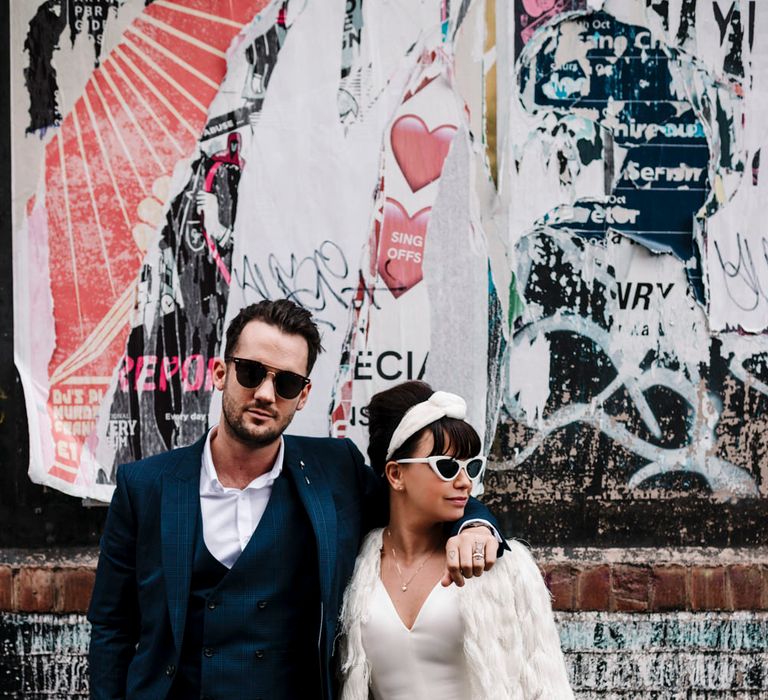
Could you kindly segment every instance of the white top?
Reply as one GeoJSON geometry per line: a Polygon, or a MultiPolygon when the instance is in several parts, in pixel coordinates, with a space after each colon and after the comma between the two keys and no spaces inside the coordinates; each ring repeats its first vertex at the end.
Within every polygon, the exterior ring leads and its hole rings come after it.
{"type": "Polygon", "coordinates": [[[362,643],[371,667],[371,690],[375,700],[465,700],[470,696],[469,681],[463,649],[464,627],[458,608],[457,589],[454,585],[445,588],[438,582],[428,595],[410,631],[402,622],[382,582],[378,579],[373,591],[369,608],[363,616],[362,643]]]}
{"type": "Polygon", "coordinates": [[[284,455],[284,443],[281,436],[279,449],[273,468],[268,472],[251,481],[244,489],[222,486],[218,479],[211,455],[211,439],[218,427],[214,426],[209,432],[203,450],[200,481],[200,501],[202,517],[204,542],[210,553],[221,563],[228,568],[232,567],[250,540],[264,513],[271,495],[273,484],[282,471],[284,455]]]}

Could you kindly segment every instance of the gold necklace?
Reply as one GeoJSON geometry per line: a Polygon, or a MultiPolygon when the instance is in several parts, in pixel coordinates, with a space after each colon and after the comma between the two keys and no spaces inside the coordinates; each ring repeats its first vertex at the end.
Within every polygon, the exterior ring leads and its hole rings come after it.
{"type": "MultiPolygon", "coordinates": [[[[398,562],[395,548],[392,545],[392,552],[394,563],[400,579],[401,585],[401,590],[406,593],[408,586],[432,557],[434,555],[435,551],[430,552],[407,581],[403,581],[403,574],[398,562]]],[[[387,533],[391,542],[392,540],[391,529],[387,528],[387,533]]]]}

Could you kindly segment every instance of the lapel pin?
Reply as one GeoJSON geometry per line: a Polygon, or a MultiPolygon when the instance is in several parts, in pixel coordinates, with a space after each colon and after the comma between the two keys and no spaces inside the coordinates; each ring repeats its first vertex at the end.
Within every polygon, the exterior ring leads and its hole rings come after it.
{"type": "Polygon", "coordinates": [[[305,463],[301,459],[300,462],[300,467],[305,480],[308,485],[310,484],[310,480],[304,472],[305,463]]]}

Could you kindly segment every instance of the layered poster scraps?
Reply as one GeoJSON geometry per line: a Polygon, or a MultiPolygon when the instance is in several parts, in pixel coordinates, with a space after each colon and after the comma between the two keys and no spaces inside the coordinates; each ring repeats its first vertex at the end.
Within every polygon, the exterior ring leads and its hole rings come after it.
{"type": "MultiPolygon", "coordinates": [[[[431,275],[445,285],[439,243],[429,249],[427,239],[449,241],[432,222],[449,222],[457,194],[464,195],[464,224],[450,234],[480,262],[481,295],[487,296],[488,276],[481,229],[469,225],[469,143],[464,104],[452,85],[454,40],[471,7],[469,2],[390,3],[386,8],[361,2],[142,0],[64,2],[13,5],[15,45],[22,47],[14,60],[15,147],[40,156],[26,172],[17,167],[15,257],[16,359],[25,388],[31,436],[31,478],[69,493],[108,501],[118,464],[195,441],[218,416],[217,398],[212,389],[211,362],[221,351],[224,326],[245,303],[286,296],[312,309],[323,331],[326,352],[316,366],[311,407],[296,418],[295,430],[312,434],[344,434],[357,416],[327,410],[348,387],[346,356],[360,357],[353,394],[360,407],[371,391],[409,377],[427,377],[430,343],[423,317],[411,326],[404,308],[416,294],[424,314],[436,313],[423,296],[431,275]],[[372,281],[359,270],[361,258],[380,254],[367,248],[366,233],[386,208],[385,234],[398,259],[380,258],[383,281],[372,281]],[[347,345],[362,288],[375,314],[376,341],[347,345]],[[458,132],[464,146],[446,193],[440,189],[443,167],[458,132]],[[413,340],[387,335],[385,325],[409,330],[413,340]],[[370,384],[360,386],[369,354],[370,384]],[[382,161],[383,143],[396,166],[382,161]],[[386,171],[387,188],[376,186],[386,171]]],[[[471,342],[484,350],[473,373],[457,378],[473,398],[481,432],[485,432],[486,311],[471,342]]],[[[452,325],[439,314],[433,336],[444,346],[452,325]]],[[[465,279],[473,270],[453,255],[465,279]]]]}
{"type": "Polygon", "coordinates": [[[554,10],[556,3],[519,2],[511,38],[521,47],[510,73],[516,85],[506,121],[511,125],[501,198],[510,211],[509,239],[522,311],[513,324],[505,405],[510,417],[505,431],[514,446],[507,454],[521,476],[514,488],[534,500],[572,499],[586,493],[613,500],[694,494],[728,500],[767,494],[768,449],[753,436],[768,423],[766,260],[758,214],[761,185],[759,158],[763,129],[765,50],[758,37],[768,18],[755,2],[604,2],[601,9],[565,8],[531,36],[524,33],[533,15],[554,10]]]}
{"type": "Polygon", "coordinates": [[[53,0],[13,1],[14,270],[16,362],[23,380],[30,426],[32,479],[73,494],[109,500],[117,464],[192,442],[218,417],[218,397],[212,389],[210,362],[221,352],[224,327],[243,305],[267,298],[289,297],[315,313],[326,350],[314,370],[311,401],[294,422],[296,432],[349,436],[365,449],[368,400],[373,393],[410,377],[464,395],[487,447],[494,441],[501,412],[505,433],[516,437],[507,462],[541,487],[536,498],[566,497],[589,481],[605,499],[695,490],[732,499],[766,494],[767,449],[755,440],[768,411],[768,248],[761,228],[763,119],[768,11],[750,0],[607,0],[516,0],[497,17],[495,43],[488,40],[490,0],[366,2],[362,0],[53,0]],[[488,123],[497,124],[498,191],[485,156],[488,123]],[[485,76],[496,69],[500,102],[484,100],[485,76]],[[606,478],[583,475],[600,464],[606,478]],[[575,449],[584,473],[571,469],[575,449]]]}
{"type": "Polygon", "coordinates": [[[349,321],[331,416],[333,434],[364,442],[366,424],[365,407],[372,395],[400,378],[424,379],[435,386],[448,386],[468,399],[471,423],[489,428],[486,440],[492,440],[498,407],[486,405],[488,377],[501,363],[501,344],[489,348],[489,324],[501,325],[500,309],[489,269],[487,246],[468,183],[472,173],[467,109],[454,85],[451,56],[444,48],[419,47],[412,73],[385,138],[374,216],[364,255],[354,311],[349,321]]]}

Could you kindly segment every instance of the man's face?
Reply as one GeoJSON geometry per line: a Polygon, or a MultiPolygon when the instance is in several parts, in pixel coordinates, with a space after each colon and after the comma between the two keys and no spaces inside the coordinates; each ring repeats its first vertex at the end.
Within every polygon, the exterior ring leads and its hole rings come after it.
{"type": "MultiPolygon", "coordinates": [[[[214,385],[223,392],[220,427],[237,440],[254,447],[266,446],[277,440],[291,422],[296,411],[302,409],[307,400],[311,385],[304,387],[298,396],[287,400],[276,393],[272,374],[268,374],[259,386],[251,389],[241,386],[236,378],[234,363],[218,360],[214,366],[214,385]]],[[[256,360],[274,369],[290,371],[302,375],[307,375],[308,347],[306,341],[302,336],[284,333],[274,326],[255,319],[244,327],[232,355],[243,359],[256,360]]]]}

